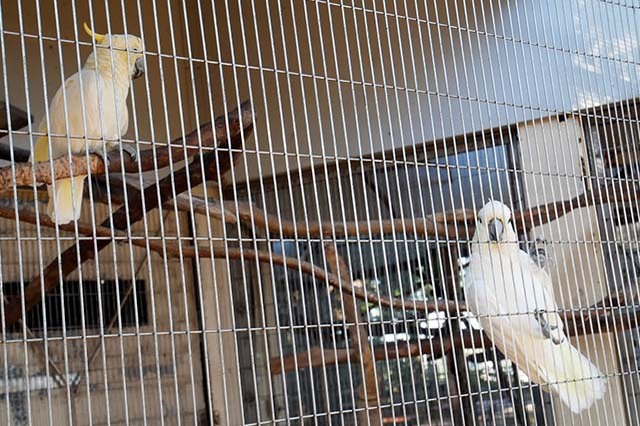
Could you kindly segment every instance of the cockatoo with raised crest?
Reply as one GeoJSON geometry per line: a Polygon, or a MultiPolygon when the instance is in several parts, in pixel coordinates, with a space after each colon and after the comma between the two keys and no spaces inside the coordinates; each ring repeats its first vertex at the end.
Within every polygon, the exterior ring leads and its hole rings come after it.
{"type": "Polygon", "coordinates": [[[578,413],[589,407],[606,392],[606,381],[602,373],[572,345],[564,332],[564,327],[554,297],[550,276],[533,261],[528,254],[520,250],[508,207],[499,201],[490,201],[478,212],[476,229],[472,244],[472,252],[469,267],[465,277],[464,287],[467,306],[478,318],[486,334],[496,347],[534,382],[548,386],[572,412],[578,413]]]}
{"type": "MultiPolygon", "coordinates": [[[[32,155],[34,161],[45,161],[52,157],[67,156],[69,151],[73,154],[89,152],[98,154],[106,160],[106,155],[103,151],[103,138],[108,150],[116,147],[128,128],[129,116],[127,104],[131,80],[141,76],[144,72],[143,46],[140,38],[130,35],[117,34],[115,35],[94,33],[85,22],[84,29],[95,41],[96,46],[95,51],[89,55],[80,71],[69,77],[57,91],[50,104],[48,126],[45,116],[39,127],[40,132],[49,134],[37,138],[32,155]]],[[[49,199],[47,209],[48,215],[60,225],[79,219],[86,176],[55,180],[55,186],[48,186],[49,199]]],[[[124,150],[135,156],[135,149],[128,145],[123,145],[124,150]]]]}

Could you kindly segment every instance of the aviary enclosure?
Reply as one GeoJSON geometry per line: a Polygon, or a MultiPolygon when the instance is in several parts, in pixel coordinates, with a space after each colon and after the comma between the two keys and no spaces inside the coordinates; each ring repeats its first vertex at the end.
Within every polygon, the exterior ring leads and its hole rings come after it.
{"type": "Polygon", "coordinates": [[[639,195],[640,3],[634,0],[496,1],[313,0],[159,1],[9,0],[0,5],[1,106],[0,139],[0,424],[329,424],[490,425],[638,424],[639,195]]]}

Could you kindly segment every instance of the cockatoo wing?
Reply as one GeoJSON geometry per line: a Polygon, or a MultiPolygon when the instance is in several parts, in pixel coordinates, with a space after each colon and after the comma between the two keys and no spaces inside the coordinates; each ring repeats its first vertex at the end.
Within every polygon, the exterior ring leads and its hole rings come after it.
{"type": "MultiPolygon", "coordinates": [[[[547,318],[550,323],[557,323],[562,327],[562,321],[555,311],[555,302],[552,295],[542,282],[537,282],[543,276],[538,276],[536,270],[530,270],[533,285],[540,284],[539,289],[534,288],[528,289],[540,294],[533,295],[520,294],[517,311],[498,299],[498,293],[503,299],[505,295],[495,291],[495,283],[501,283],[503,279],[494,275],[492,268],[485,268],[482,274],[477,274],[480,269],[472,267],[465,283],[466,302],[470,310],[476,314],[485,332],[496,347],[535,383],[547,384],[573,412],[577,413],[588,407],[604,394],[606,386],[601,374],[595,366],[565,339],[562,343],[556,344],[544,333],[540,323],[534,316],[535,309],[549,309],[547,318]],[[533,305],[534,299],[539,305],[533,305]]],[[[528,270],[515,272],[514,268],[512,280],[519,281],[518,275],[528,270]]],[[[513,288],[521,290],[523,283],[512,283],[513,288]]]]}
{"type": "MultiPolygon", "coordinates": [[[[88,151],[102,151],[102,136],[110,146],[128,129],[128,112],[126,104],[127,93],[116,96],[113,81],[104,79],[94,70],[83,69],[78,73],[74,74],[65,81],[64,90],[60,87],[52,100],[49,110],[48,127],[46,118],[40,123],[40,131],[52,135],[39,137],[34,147],[34,161],[46,161],[52,154],[53,158],[64,155],[82,153],[88,151]]],[[[56,219],[57,223],[64,224],[78,219],[80,214],[85,176],[79,176],[75,178],[56,180],[54,192],[52,185],[48,187],[49,201],[47,210],[50,217],[56,219]]]]}

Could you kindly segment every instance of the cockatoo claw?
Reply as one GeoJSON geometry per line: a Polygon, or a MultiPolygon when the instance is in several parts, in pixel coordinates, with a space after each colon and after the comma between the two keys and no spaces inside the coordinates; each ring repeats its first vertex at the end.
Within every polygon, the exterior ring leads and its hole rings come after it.
{"type": "Polygon", "coordinates": [[[546,310],[534,310],[534,317],[540,325],[543,335],[547,338],[551,339],[553,343],[557,345],[561,344],[564,340],[563,336],[558,336],[555,332],[558,328],[558,326],[554,326],[549,323],[546,318],[546,310]]]}
{"type": "Polygon", "coordinates": [[[122,150],[130,155],[133,161],[136,161],[137,159],[137,152],[136,147],[125,144],[122,145],[122,150]]]}
{"type": "Polygon", "coordinates": [[[98,156],[102,159],[106,169],[107,168],[108,168],[110,162],[108,156],[105,152],[98,148],[98,149],[93,150],[89,150],[89,152],[94,154],[98,156]]]}

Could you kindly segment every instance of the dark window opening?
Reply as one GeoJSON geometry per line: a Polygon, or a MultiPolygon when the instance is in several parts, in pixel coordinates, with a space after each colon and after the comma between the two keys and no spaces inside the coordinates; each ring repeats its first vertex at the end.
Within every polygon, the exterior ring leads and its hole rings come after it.
{"type": "MultiPolygon", "coordinates": [[[[146,301],[146,286],[144,280],[137,280],[134,287],[131,280],[103,280],[99,282],[86,280],[81,283],[77,281],[64,281],[64,300],[60,286],[45,295],[45,310],[42,303],[37,304],[27,313],[26,322],[30,330],[35,332],[44,331],[45,323],[48,331],[63,330],[77,330],[82,328],[82,295],[84,306],[84,320],[86,328],[96,328],[101,325],[100,316],[100,300],[102,304],[102,324],[106,327],[115,319],[117,325],[117,316],[119,311],[123,327],[136,326],[136,303],[137,302],[138,325],[144,325],[148,323],[148,315],[146,301]],[[133,297],[135,287],[136,301],[133,297]],[[116,290],[119,290],[120,299],[116,290]]],[[[20,297],[20,282],[9,282],[2,284],[5,297],[20,297]]],[[[15,325],[9,332],[15,332],[20,329],[15,325]]]]}

